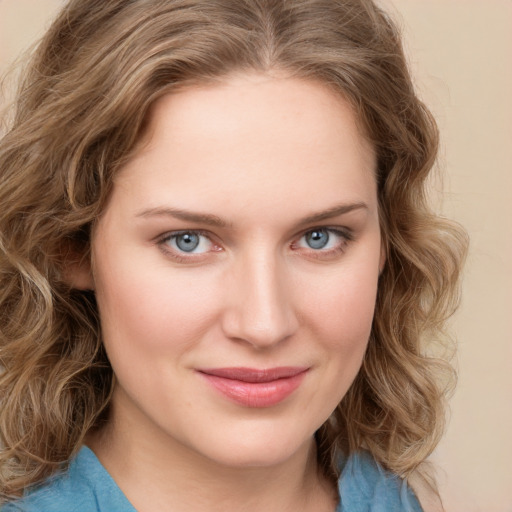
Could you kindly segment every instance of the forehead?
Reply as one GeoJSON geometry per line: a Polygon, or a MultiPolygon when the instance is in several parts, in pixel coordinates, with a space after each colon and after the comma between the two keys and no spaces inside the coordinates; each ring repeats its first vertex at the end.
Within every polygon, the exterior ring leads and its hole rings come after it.
{"type": "Polygon", "coordinates": [[[159,135],[172,136],[177,141],[189,134],[205,136],[205,140],[225,136],[259,135],[261,142],[265,142],[264,135],[274,144],[278,144],[289,134],[306,136],[313,144],[320,144],[321,138],[330,143],[332,137],[349,141],[363,151],[373,151],[367,140],[349,103],[339,92],[316,80],[290,77],[280,74],[238,73],[208,84],[189,86],[164,96],[155,102],[149,112],[148,127],[143,142],[154,143],[159,135]],[[284,136],[277,139],[276,135],[284,136]]]}
{"type": "Polygon", "coordinates": [[[219,83],[189,87],[161,98],[152,107],[143,141],[138,151],[118,175],[114,189],[121,188],[132,200],[132,204],[143,203],[145,207],[155,207],[170,201],[178,207],[189,208],[199,203],[208,208],[226,207],[228,203],[245,211],[250,204],[290,207],[307,198],[312,208],[323,209],[326,203],[369,201],[375,197],[375,157],[373,149],[359,129],[352,109],[346,100],[325,86],[314,81],[255,74],[233,75],[219,83]]]}

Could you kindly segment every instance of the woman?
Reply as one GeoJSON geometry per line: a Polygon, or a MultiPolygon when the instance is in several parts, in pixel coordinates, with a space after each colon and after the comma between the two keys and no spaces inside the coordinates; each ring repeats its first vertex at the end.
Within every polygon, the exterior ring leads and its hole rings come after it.
{"type": "Polygon", "coordinates": [[[458,227],[432,213],[425,199],[425,182],[436,156],[437,133],[434,121],[414,93],[395,26],[372,1],[201,0],[73,0],[67,4],[38,47],[21,86],[11,129],[0,142],[1,185],[1,406],[0,419],[3,510],[127,510],[191,510],[416,511],[422,509],[407,482],[435,447],[441,433],[448,364],[428,356],[456,302],[458,278],[466,241],[458,227]]]}

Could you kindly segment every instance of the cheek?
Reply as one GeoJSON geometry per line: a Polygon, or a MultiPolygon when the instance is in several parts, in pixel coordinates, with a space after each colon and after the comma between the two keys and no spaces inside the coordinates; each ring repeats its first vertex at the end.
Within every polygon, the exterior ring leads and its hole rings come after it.
{"type": "Polygon", "coordinates": [[[313,420],[313,427],[318,428],[331,414],[347,393],[361,367],[371,330],[373,320],[378,276],[378,271],[365,267],[348,266],[335,269],[330,276],[324,275],[322,279],[317,281],[308,280],[310,293],[304,295],[301,309],[304,314],[301,324],[308,327],[304,337],[304,350],[308,352],[308,347],[315,346],[316,366],[319,371],[313,374],[315,381],[307,400],[313,420]]]}
{"type": "Polygon", "coordinates": [[[373,319],[377,288],[377,272],[358,272],[350,270],[335,274],[329,279],[324,280],[321,286],[312,289],[307,299],[307,303],[304,308],[311,320],[309,323],[325,333],[324,338],[330,340],[334,347],[342,349],[350,349],[354,344],[359,345],[366,342],[369,336],[373,319]]]}
{"type": "Polygon", "coordinates": [[[216,313],[215,302],[208,279],[200,279],[200,288],[197,279],[191,280],[186,274],[169,272],[169,268],[157,268],[153,265],[148,266],[140,265],[138,269],[135,258],[124,265],[121,259],[117,259],[114,266],[107,263],[98,270],[96,292],[102,323],[103,335],[108,352],[116,350],[116,346],[122,346],[125,358],[131,351],[136,356],[146,357],[154,352],[162,355],[166,352],[180,353],[198,341],[216,313]]]}
{"type": "Polygon", "coordinates": [[[372,270],[377,266],[372,264],[371,268],[364,266],[348,266],[332,274],[329,279],[324,279],[322,285],[311,289],[304,311],[308,312],[306,322],[314,331],[310,333],[310,337],[317,340],[327,362],[324,368],[322,379],[323,384],[317,389],[328,389],[326,409],[328,413],[342,400],[360,369],[372,328],[378,279],[378,270],[372,270]]]}

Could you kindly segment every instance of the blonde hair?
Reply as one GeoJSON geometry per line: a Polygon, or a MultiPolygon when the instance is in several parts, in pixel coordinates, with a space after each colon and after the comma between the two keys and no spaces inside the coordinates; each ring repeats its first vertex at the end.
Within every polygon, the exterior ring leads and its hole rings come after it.
{"type": "Polygon", "coordinates": [[[99,217],[111,190],[113,177],[132,152],[143,128],[149,107],[159,97],[188,84],[216,80],[233,71],[253,70],[264,72],[275,69],[326,84],[349,101],[376,152],[381,224],[387,251],[387,262],[380,279],[373,329],[364,361],[356,380],[331,417],[317,433],[319,461],[326,474],[336,477],[335,453],[367,449],[384,467],[406,477],[432,452],[443,429],[445,389],[451,366],[428,353],[432,340],[443,340],[443,325],[457,305],[459,273],[467,245],[464,231],[430,211],[425,195],[426,181],[437,154],[438,134],[434,120],[414,92],[396,26],[371,0],[71,0],[62,10],[35,52],[20,86],[10,129],[0,142],[0,362],[4,369],[0,377],[0,487],[2,496],[14,496],[63,467],[78,450],[87,433],[105,420],[113,384],[112,371],[103,348],[94,293],[70,289],[65,278],[66,265],[78,255],[88,259],[90,227],[99,217]]]}

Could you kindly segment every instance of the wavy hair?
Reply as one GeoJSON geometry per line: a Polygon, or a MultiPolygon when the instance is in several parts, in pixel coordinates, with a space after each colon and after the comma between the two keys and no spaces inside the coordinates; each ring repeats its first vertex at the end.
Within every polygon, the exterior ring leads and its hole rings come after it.
{"type": "Polygon", "coordinates": [[[11,498],[65,466],[89,433],[105,419],[115,379],[103,348],[94,293],[74,290],[67,284],[66,267],[74,257],[89,258],[90,228],[102,212],[117,171],[132,154],[147,119],[148,110],[156,99],[188,84],[211,82],[235,71],[283,71],[289,75],[323,83],[349,101],[364,132],[376,150],[381,225],[387,252],[387,264],[380,277],[374,323],[362,368],[344,399],[317,433],[320,465],[329,476],[336,477],[335,453],[366,449],[386,468],[407,477],[433,450],[443,429],[445,390],[452,368],[430,351],[431,343],[444,340],[443,326],[457,305],[459,276],[467,242],[463,229],[431,212],[426,196],[426,180],[437,158],[438,132],[432,116],[415,94],[396,25],[371,0],[72,0],[67,3],[34,52],[19,87],[10,126],[0,143],[0,361],[0,495],[11,498]]]}

